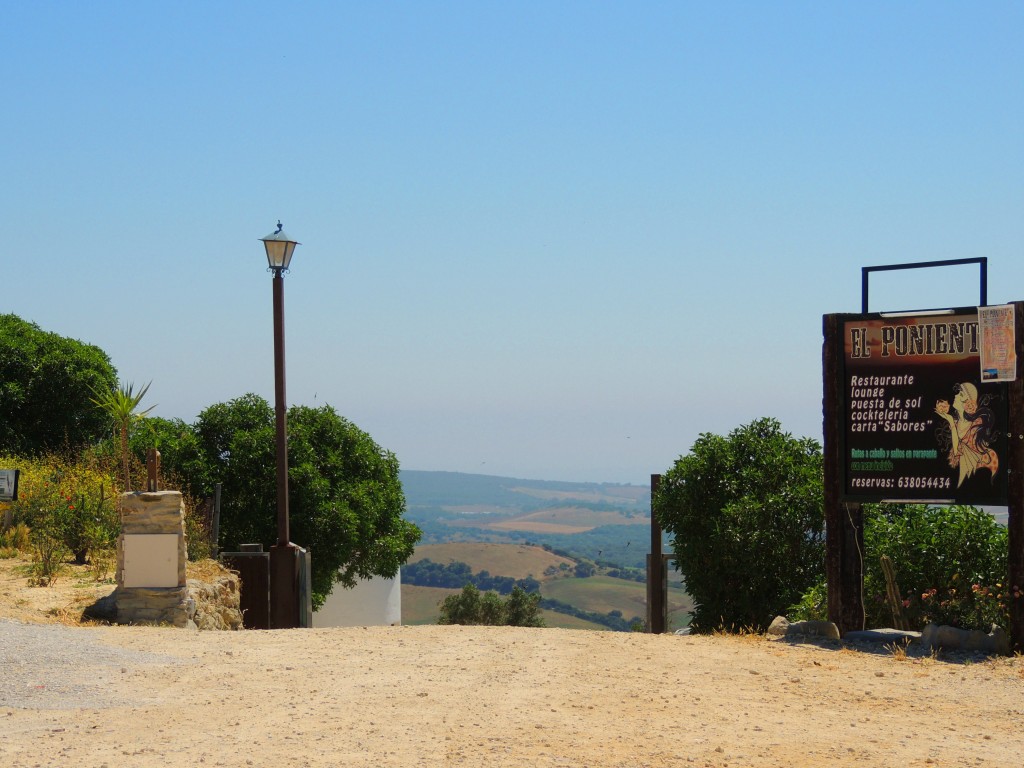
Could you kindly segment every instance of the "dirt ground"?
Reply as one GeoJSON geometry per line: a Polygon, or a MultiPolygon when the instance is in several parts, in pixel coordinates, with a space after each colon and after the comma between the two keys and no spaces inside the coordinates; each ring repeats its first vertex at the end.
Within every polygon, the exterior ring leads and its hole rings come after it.
{"type": "MultiPolygon", "coordinates": [[[[109,669],[86,657],[55,669],[35,670],[34,690],[65,685],[72,679],[103,696],[80,693],[59,704],[0,700],[0,764],[14,768],[67,764],[92,768],[124,766],[715,766],[1019,766],[1024,742],[1024,659],[910,658],[886,649],[855,650],[836,644],[802,644],[756,637],[685,637],[548,629],[419,626],[246,632],[202,632],[157,628],[92,626],[71,628],[69,637],[131,653],[131,660],[109,669]]],[[[66,579],[54,588],[27,587],[24,577],[0,560],[0,617],[24,622],[67,620],[89,589],[66,579]]],[[[113,589],[110,584],[93,587],[102,595],[113,589]]]]}

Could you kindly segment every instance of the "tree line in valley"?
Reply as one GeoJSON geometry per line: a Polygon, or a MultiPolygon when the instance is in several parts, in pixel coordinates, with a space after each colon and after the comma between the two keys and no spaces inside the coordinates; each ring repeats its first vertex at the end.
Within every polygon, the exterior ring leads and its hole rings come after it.
{"type": "MultiPolygon", "coordinates": [[[[464,562],[454,561],[443,565],[426,558],[402,567],[402,583],[419,586],[460,589],[470,586],[481,592],[492,592],[502,595],[511,595],[517,589],[527,594],[539,594],[542,584],[532,576],[520,579],[504,576],[493,576],[486,569],[473,574],[471,566],[464,562]]],[[[579,618],[615,631],[630,631],[643,624],[643,619],[635,616],[627,620],[619,610],[602,613],[584,610],[559,600],[540,597],[539,607],[579,618]]],[[[578,563],[573,571],[576,577],[585,578],[594,574],[594,566],[589,563],[578,563]]],[[[446,621],[443,623],[463,623],[459,621],[446,621]]]]}
{"type": "Polygon", "coordinates": [[[402,569],[402,583],[418,586],[461,589],[468,583],[483,591],[493,591],[503,595],[509,595],[517,585],[528,594],[540,591],[540,583],[536,578],[515,579],[511,577],[491,575],[486,569],[474,574],[467,563],[457,561],[446,564],[436,563],[428,558],[404,565],[402,569]]]}

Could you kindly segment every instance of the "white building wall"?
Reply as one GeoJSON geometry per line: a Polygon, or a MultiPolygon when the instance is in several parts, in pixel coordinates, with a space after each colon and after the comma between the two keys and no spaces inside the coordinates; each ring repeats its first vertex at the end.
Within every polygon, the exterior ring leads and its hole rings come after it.
{"type": "Polygon", "coordinates": [[[391,579],[376,577],[370,580],[360,581],[351,589],[345,589],[338,585],[327,598],[323,606],[313,614],[313,628],[364,626],[389,626],[401,624],[401,572],[391,579]]]}

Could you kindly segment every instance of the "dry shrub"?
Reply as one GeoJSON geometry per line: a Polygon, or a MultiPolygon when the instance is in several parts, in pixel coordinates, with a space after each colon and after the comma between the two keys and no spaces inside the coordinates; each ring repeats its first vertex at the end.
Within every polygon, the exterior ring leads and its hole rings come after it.
{"type": "Polygon", "coordinates": [[[13,550],[14,553],[23,552],[27,553],[31,550],[30,529],[23,523],[19,523],[0,534],[0,548],[13,550]]]}
{"type": "Polygon", "coordinates": [[[93,578],[96,582],[100,583],[111,580],[116,565],[117,555],[116,550],[112,549],[101,549],[103,550],[92,551],[90,555],[90,570],[93,578]]]}
{"type": "Polygon", "coordinates": [[[731,637],[740,638],[745,640],[758,639],[762,639],[763,635],[758,629],[749,625],[742,626],[735,628],[728,628],[723,624],[714,629],[711,634],[717,637],[731,637]]]}
{"type": "Polygon", "coordinates": [[[33,558],[31,569],[30,584],[35,586],[50,587],[67,568],[67,562],[71,554],[70,550],[60,537],[45,529],[36,529],[33,533],[33,558]]]}
{"type": "Polygon", "coordinates": [[[187,578],[209,583],[213,583],[223,577],[230,575],[232,572],[218,561],[208,558],[200,560],[187,562],[186,571],[187,578]]]}
{"type": "Polygon", "coordinates": [[[890,652],[894,661],[903,662],[907,661],[907,652],[908,642],[897,643],[899,642],[893,642],[892,644],[885,646],[890,652]]]}
{"type": "Polygon", "coordinates": [[[212,553],[211,544],[211,536],[203,502],[193,497],[187,491],[181,490],[185,514],[184,520],[188,554],[189,561],[200,561],[209,559],[212,553]]]}

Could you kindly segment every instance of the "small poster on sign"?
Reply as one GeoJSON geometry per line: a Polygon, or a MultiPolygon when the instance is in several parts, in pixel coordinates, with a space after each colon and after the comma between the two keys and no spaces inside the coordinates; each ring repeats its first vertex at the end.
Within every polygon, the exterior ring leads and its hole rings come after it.
{"type": "Polygon", "coordinates": [[[18,480],[20,472],[19,470],[0,469],[0,502],[4,502],[17,501],[18,480]]]}
{"type": "Polygon", "coordinates": [[[1016,362],[1014,309],[1012,305],[978,307],[981,374],[981,380],[987,382],[1003,382],[1014,381],[1016,377],[1016,362]]]}

